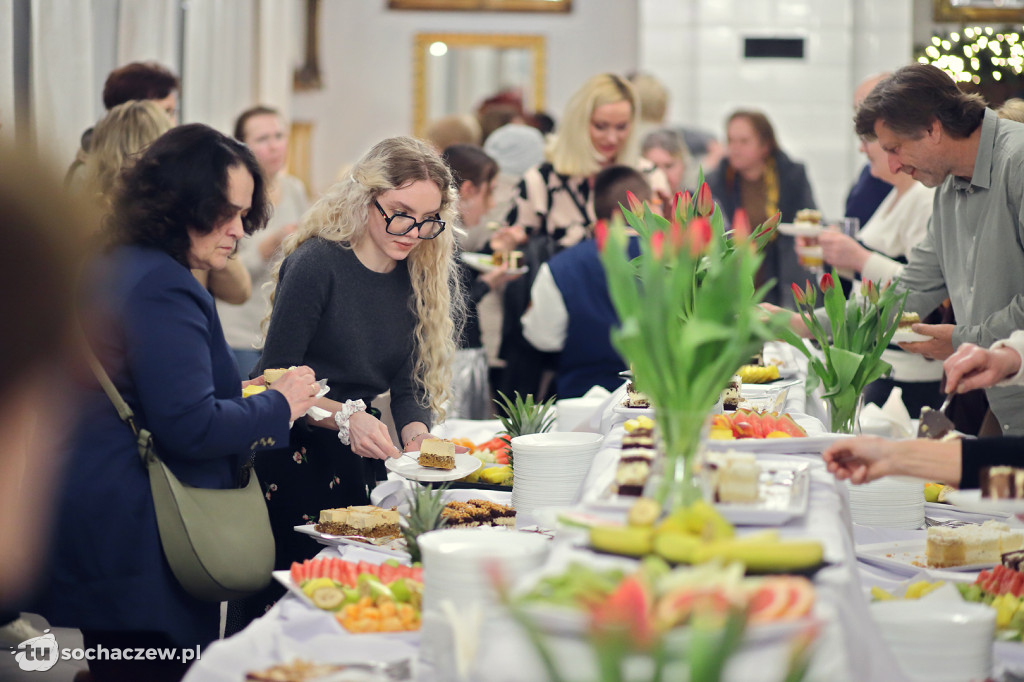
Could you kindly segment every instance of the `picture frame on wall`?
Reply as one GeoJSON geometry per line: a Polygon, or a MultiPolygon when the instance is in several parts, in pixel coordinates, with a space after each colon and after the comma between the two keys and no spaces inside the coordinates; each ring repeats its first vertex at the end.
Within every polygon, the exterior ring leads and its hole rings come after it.
{"type": "Polygon", "coordinates": [[[940,23],[956,23],[979,22],[989,23],[1002,22],[1024,22],[1024,1],[1020,0],[933,0],[933,21],[940,23]]]}
{"type": "Polygon", "coordinates": [[[405,10],[477,11],[541,12],[552,13],[563,13],[571,11],[572,0],[389,0],[388,6],[390,9],[405,10]]]}

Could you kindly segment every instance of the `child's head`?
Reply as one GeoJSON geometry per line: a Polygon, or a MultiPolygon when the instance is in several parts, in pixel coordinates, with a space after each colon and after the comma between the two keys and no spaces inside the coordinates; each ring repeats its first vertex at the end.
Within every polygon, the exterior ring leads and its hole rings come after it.
{"type": "Polygon", "coordinates": [[[493,191],[498,171],[498,163],[478,146],[465,144],[456,144],[448,147],[442,152],[442,157],[451,170],[455,184],[459,193],[459,211],[461,215],[463,226],[467,228],[474,227],[493,206],[493,191]]]}
{"type": "Polygon", "coordinates": [[[652,197],[652,191],[642,173],[631,167],[622,165],[613,165],[603,170],[596,175],[594,183],[594,199],[595,215],[598,220],[609,220],[620,211],[619,204],[627,204],[627,192],[631,192],[641,201],[650,201],[652,197]]]}

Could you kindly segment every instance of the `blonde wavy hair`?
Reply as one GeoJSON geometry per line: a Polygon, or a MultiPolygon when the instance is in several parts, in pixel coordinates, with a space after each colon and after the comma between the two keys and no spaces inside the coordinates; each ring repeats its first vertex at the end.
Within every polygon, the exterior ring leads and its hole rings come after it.
{"type": "MultiPolygon", "coordinates": [[[[392,137],[379,142],[353,166],[349,175],[332,186],[303,216],[296,232],[285,240],[282,247],[283,257],[287,257],[308,239],[317,237],[341,243],[346,248],[351,248],[366,237],[373,202],[387,191],[404,187],[414,182],[424,180],[434,183],[440,191],[442,199],[440,215],[448,226],[437,238],[422,241],[408,256],[407,261],[415,302],[416,325],[414,337],[417,353],[413,379],[428,397],[428,405],[438,421],[443,421],[445,414],[444,404],[450,399],[451,367],[465,315],[465,306],[456,257],[456,223],[458,196],[450,171],[435,151],[422,141],[409,137],[392,137]]],[[[274,267],[270,286],[276,287],[283,258],[274,267]]],[[[271,316],[269,312],[263,323],[264,334],[271,316]]],[[[271,312],[275,300],[271,293],[271,312]]]]}
{"type": "Polygon", "coordinates": [[[631,104],[632,118],[629,134],[622,147],[623,151],[615,160],[616,164],[632,165],[634,159],[622,158],[636,146],[632,144],[638,110],[638,102],[633,88],[628,81],[614,74],[600,74],[590,78],[570,99],[559,125],[559,133],[552,137],[545,151],[547,158],[559,174],[574,176],[590,176],[601,170],[598,154],[590,138],[590,123],[594,110],[600,106],[626,100],[631,104]]]}
{"type": "Polygon", "coordinates": [[[99,197],[102,203],[108,203],[118,174],[149,146],[156,139],[174,126],[167,113],[151,100],[132,100],[113,107],[94,129],[88,154],[83,169],[83,177],[87,191],[99,197]]]}

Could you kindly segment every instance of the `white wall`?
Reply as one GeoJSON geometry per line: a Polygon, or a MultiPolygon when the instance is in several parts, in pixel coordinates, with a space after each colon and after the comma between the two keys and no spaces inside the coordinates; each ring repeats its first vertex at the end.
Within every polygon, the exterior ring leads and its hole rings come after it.
{"type": "Polygon", "coordinates": [[[413,100],[413,40],[415,33],[430,32],[535,34],[546,36],[547,54],[546,108],[558,119],[568,97],[589,76],[606,70],[621,73],[636,69],[638,45],[638,0],[578,0],[569,14],[424,12],[388,10],[386,0],[333,0],[321,3],[320,54],[324,90],[294,95],[293,119],[315,122],[312,165],[313,191],[321,191],[332,183],[341,165],[357,160],[369,147],[384,137],[411,133],[413,100]]]}
{"type": "Polygon", "coordinates": [[[640,67],[662,79],[673,93],[669,118],[676,123],[698,126],[724,138],[724,119],[731,110],[744,106],[763,109],[774,125],[781,147],[793,158],[805,162],[819,207],[831,218],[842,217],[845,194],[864,158],[859,156],[851,122],[852,90],[865,75],[907,64],[911,57],[912,3],[905,0],[640,0],[640,67]],[[747,37],[804,37],[804,59],[743,59],[743,40],[747,37]]]}

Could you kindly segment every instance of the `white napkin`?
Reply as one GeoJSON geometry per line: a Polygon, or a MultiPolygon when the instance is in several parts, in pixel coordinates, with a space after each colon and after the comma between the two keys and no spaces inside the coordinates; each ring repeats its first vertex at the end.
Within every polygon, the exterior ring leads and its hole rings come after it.
{"type": "Polygon", "coordinates": [[[867,403],[861,411],[860,420],[861,433],[897,438],[914,438],[915,432],[911,418],[902,400],[902,389],[895,386],[883,406],[879,407],[873,403],[867,403]]]}
{"type": "MultiPolygon", "coordinates": [[[[305,415],[317,420],[326,419],[333,414],[329,411],[314,405],[307,410],[305,415]]],[[[326,378],[322,378],[316,382],[320,385],[320,389],[315,397],[318,398],[325,396],[329,391],[326,378]]],[[[289,430],[294,425],[294,420],[289,423],[289,430]]]]}
{"type": "Polygon", "coordinates": [[[601,385],[592,386],[582,397],[558,400],[556,403],[557,417],[556,431],[575,431],[573,430],[587,431],[591,430],[588,424],[591,418],[603,405],[611,393],[601,385]]]}

